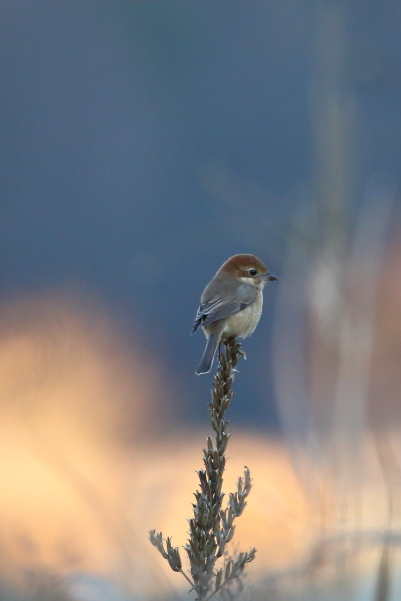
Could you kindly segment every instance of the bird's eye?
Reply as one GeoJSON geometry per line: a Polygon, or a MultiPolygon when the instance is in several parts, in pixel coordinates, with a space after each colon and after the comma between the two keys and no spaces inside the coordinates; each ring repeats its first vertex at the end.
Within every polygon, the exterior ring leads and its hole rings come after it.
{"type": "Polygon", "coordinates": [[[257,270],[253,269],[251,269],[247,272],[252,276],[255,276],[257,274],[257,270]]]}

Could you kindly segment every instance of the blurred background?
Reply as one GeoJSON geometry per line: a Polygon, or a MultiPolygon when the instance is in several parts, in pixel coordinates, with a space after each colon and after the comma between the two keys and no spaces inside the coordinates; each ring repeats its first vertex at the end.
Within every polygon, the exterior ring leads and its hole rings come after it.
{"type": "Polygon", "coordinates": [[[257,331],[243,344],[249,360],[241,364],[229,417],[232,435],[226,492],[248,464],[255,483],[245,515],[237,523],[236,546],[259,548],[243,599],[395,601],[401,595],[401,259],[400,164],[401,138],[401,5],[393,0],[266,0],[218,2],[207,0],[58,0],[0,0],[1,180],[0,221],[0,597],[6,601],[125,601],[187,598],[186,581],[171,571],[146,538],[153,527],[183,546],[208,424],[207,413],[211,376],[196,377],[194,373],[204,346],[203,335],[188,337],[202,290],[224,260],[234,253],[256,253],[280,279],[265,289],[265,311],[257,331]]]}

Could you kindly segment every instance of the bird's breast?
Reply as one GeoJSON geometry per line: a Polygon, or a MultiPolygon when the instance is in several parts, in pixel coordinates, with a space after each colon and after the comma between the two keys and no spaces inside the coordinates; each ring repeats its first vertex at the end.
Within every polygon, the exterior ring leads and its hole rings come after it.
{"type": "Polygon", "coordinates": [[[260,319],[262,311],[263,299],[262,291],[258,290],[256,301],[241,311],[226,318],[224,333],[227,336],[235,335],[240,337],[245,338],[251,335],[255,329],[260,319]]]}

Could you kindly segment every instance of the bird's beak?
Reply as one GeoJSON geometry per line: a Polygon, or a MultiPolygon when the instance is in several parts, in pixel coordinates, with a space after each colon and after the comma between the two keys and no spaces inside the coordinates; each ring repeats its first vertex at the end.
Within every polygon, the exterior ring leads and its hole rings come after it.
{"type": "Polygon", "coordinates": [[[262,280],[263,279],[267,281],[278,281],[278,277],[271,273],[265,274],[267,275],[262,276],[262,280]]]}

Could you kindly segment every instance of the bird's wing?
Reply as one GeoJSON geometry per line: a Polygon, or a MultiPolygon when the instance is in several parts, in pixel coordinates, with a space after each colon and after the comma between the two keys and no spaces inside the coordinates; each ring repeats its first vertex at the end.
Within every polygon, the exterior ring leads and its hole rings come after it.
{"type": "Polygon", "coordinates": [[[195,333],[201,325],[204,326],[240,312],[255,301],[257,294],[257,289],[253,286],[244,285],[238,287],[235,292],[235,296],[222,299],[216,296],[206,302],[201,304],[198,310],[191,333],[195,333]]]}

